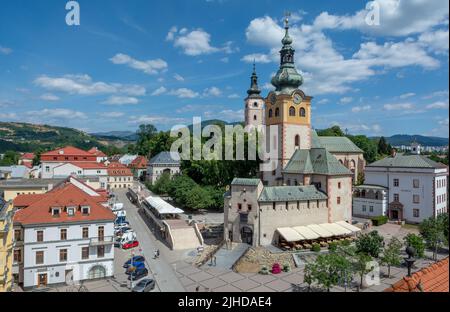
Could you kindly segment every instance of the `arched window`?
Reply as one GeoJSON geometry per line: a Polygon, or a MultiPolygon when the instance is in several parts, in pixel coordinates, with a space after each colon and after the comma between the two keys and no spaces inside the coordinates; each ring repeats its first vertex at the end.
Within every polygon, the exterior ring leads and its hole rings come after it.
{"type": "Polygon", "coordinates": [[[269,118],[273,117],[273,112],[271,108],[269,111],[269,118]]]}
{"type": "Polygon", "coordinates": [[[304,108],[300,108],[300,117],[306,117],[306,110],[304,108]]]}
{"type": "Polygon", "coordinates": [[[301,136],[297,135],[295,137],[295,147],[299,147],[300,145],[300,137],[301,136]]]}
{"type": "Polygon", "coordinates": [[[257,120],[257,116],[255,114],[253,120],[256,121],[257,120]]]}
{"type": "Polygon", "coordinates": [[[258,103],[256,102],[254,102],[253,105],[253,107],[258,107],[258,103]]]}
{"type": "Polygon", "coordinates": [[[278,117],[280,115],[280,111],[279,108],[276,108],[275,113],[275,117],[278,117]]]}
{"type": "Polygon", "coordinates": [[[296,114],[295,108],[292,106],[289,108],[289,116],[295,116],[296,114]]]}

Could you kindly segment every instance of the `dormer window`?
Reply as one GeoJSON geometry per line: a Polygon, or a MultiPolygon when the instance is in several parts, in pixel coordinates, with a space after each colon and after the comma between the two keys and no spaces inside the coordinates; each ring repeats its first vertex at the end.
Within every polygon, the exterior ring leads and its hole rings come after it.
{"type": "Polygon", "coordinates": [[[75,214],[75,207],[68,207],[67,210],[67,215],[70,216],[74,216],[75,214]]]}
{"type": "Polygon", "coordinates": [[[89,215],[90,213],[90,207],[88,206],[82,206],[81,209],[82,214],[85,215],[89,215]]]}
{"type": "Polygon", "coordinates": [[[52,208],[52,216],[59,217],[60,215],[61,209],[59,208],[52,208]]]}

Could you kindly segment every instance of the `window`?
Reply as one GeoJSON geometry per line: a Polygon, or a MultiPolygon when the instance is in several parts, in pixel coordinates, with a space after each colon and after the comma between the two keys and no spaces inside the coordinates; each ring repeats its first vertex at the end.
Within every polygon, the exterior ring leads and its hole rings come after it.
{"type": "Polygon", "coordinates": [[[341,204],[341,197],[337,197],[337,203],[338,205],[341,204]]]}
{"type": "Polygon", "coordinates": [[[89,215],[90,209],[90,207],[89,206],[85,206],[81,208],[83,216],[84,215],[89,215]]]}
{"type": "Polygon", "coordinates": [[[289,116],[295,116],[296,115],[296,111],[294,107],[291,106],[289,109],[289,116]]]}
{"type": "Polygon", "coordinates": [[[362,205],[362,211],[365,212],[366,212],[367,208],[366,205],[362,205]]]}
{"type": "Polygon", "coordinates": [[[269,118],[273,117],[273,112],[271,108],[269,111],[269,118]]]}
{"type": "Polygon", "coordinates": [[[273,206],[273,210],[276,210],[276,203],[274,201],[273,206]]]}
{"type": "Polygon", "coordinates": [[[257,108],[258,107],[258,103],[256,102],[254,102],[253,105],[253,107],[257,108]]]}
{"type": "Polygon", "coordinates": [[[36,251],[35,258],[36,264],[43,264],[44,262],[44,251],[36,251]]]}
{"type": "Polygon", "coordinates": [[[414,179],[413,182],[413,187],[415,188],[419,188],[419,179],[414,179]]]}
{"type": "Polygon", "coordinates": [[[255,115],[254,114],[253,120],[256,121],[257,120],[257,116],[255,115]]]}
{"type": "Polygon", "coordinates": [[[89,258],[89,247],[82,247],[82,257],[81,255],[82,260],[90,259],[89,258]]]}
{"type": "Polygon", "coordinates": [[[399,202],[399,194],[394,194],[394,200],[395,202],[399,202]]]}
{"type": "Polygon", "coordinates": [[[37,231],[36,234],[36,238],[37,242],[43,242],[44,238],[43,240],[44,233],[41,229],[40,231],[37,231]]]}
{"type": "Polygon", "coordinates": [[[97,257],[99,258],[103,258],[104,256],[105,251],[104,246],[98,246],[97,249],[97,257]]]}
{"type": "Polygon", "coordinates": [[[50,168],[51,167],[47,166],[46,165],[45,170],[47,173],[50,172],[50,168]]]}
{"type": "Polygon", "coordinates": [[[341,189],[341,182],[338,182],[338,189],[341,189]]]}
{"type": "Polygon", "coordinates": [[[14,251],[13,260],[14,258],[14,263],[21,263],[22,261],[22,256],[21,249],[15,249],[14,251]]]}
{"type": "Polygon", "coordinates": [[[393,184],[394,182],[394,187],[399,187],[399,179],[394,179],[393,184]]]}
{"type": "Polygon", "coordinates": [[[304,108],[300,108],[300,117],[306,117],[306,110],[304,108]]]}
{"type": "Polygon", "coordinates": [[[86,239],[89,238],[89,229],[88,227],[84,227],[83,229],[82,227],[82,238],[86,239]]]}
{"type": "Polygon", "coordinates": [[[420,196],[418,195],[413,195],[413,203],[417,204],[420,203],[420,196]]]}
{"type": "Polygon", "coordinates": [[[369,206],[369,211],[372,212],[374,211],[374,207],[373,206],[369,206]]]}
{"type": "Polygon", "coordinates": [[[14,229],[14,237],[15,241],[19,241],[23,240],[21,238],[22,234],[21,236],[21,231],[20,229],[16,229],[15,231],[14,229]]]}
{"type": "Polygon", "coordinates": [[[250,212],[252,209],[252,205],[248,204],[247,206],[247,210],[250,212]]]}
{"type": "Polygon", "coordinates": [[[60,262],[66,262],[67,260],[67,249],[60,249],[59,254],[59,258],[60,262]]]}
{"type": "Polygon", "coordinates": [[[275,111],[275,117],[278,117],[280,115],[280,111],[279,108],[276,108],[275,111]]]}
{"type": "Polygon", "coordinates": [[[419,210],[420,209],[413,209],[413,217],[418,218],[419,218],[420,215],[419,210]]]}
{"type": "Polygon", "coordinates": [[[301,136],[297,135],[295,137],[295,147],[300,147],[300,137],[301,136]]]}
{"type": "Polygon", "coordinates": [[[60,213],[60,208],[52,208],[52,215],[56,217],[59,217],[60,213]]]}
{"type": "Polygon", "coordinates": [[[99,226],[98,229],[98,235],[99,241],[103,241],[104,239],[104,226],[99,226]]]}
{"type": "Polygon", "coordinates": [[[67,240],[67,229],[61,229],[60,232],[60,240],[67,240]]]}
{"type": "Polygon", "coordinates": [[[238,206],[238,211],[241,211],[242,209],[242,204],[239,203],[238,206]]]}
{"type": "Polygon", "coordinates": [[[67,208],[67,212],[68,216],[74,216],[75,214],[75,208],[73,207],[69,207],[71,208],[67,208]]]}
{"type": "Polygon", "coordinates": [[[364,197],[362,198],[366,197],[366,190],[362,190],[361,193],[361,197],[364,197]]]}

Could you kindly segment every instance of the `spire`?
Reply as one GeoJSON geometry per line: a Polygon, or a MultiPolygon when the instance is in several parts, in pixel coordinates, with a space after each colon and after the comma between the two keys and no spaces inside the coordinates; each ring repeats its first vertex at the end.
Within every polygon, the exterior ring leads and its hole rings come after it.
{"type": "Polygon", "coordinates": [[[276,75],[272,79],[272,84],[276,87],[276,91],[280,93],[289,94],[295,90],[302,85],[303,81],[303,77],[298,73],[295,67],[295,51],[292,46],[293,40],[289,34],[289,13],[287,13],[284,23],[285,25],[285,35],[282,40],[282,48],[280,52],[280,67],[276,75]]]}
{"type": "Polygon", "coordinates": [[[261,90],[259,89],[258,82],[258,77],[256,71],[256,65],[254,60],[253,65],[253,70],[251,78],[251,86],[249,90],[247,92],[250,98],[251,97],[260,97],[261,90]]]}

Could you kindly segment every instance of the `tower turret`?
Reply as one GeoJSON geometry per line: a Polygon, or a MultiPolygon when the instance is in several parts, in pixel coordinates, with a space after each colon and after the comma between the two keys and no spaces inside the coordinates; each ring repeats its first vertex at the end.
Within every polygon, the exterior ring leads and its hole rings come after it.
{"type": "Polygon", "coordinates": [[[245,100],[245,126],[258,126],[264,124],[264,100],[261,96],[261,91],[258,85],[258,77],[256,71],[256,66],[253,62],[253,71],[251,77],[251,85],[247,92],[248,96],[245,100]]]}

